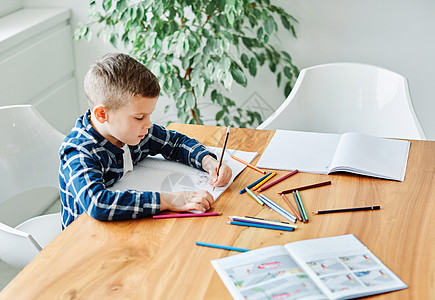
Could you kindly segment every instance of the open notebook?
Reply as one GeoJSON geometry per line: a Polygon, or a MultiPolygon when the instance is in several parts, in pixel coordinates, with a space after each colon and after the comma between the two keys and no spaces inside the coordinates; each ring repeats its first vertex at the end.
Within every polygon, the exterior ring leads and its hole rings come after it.
{"type": "Polygon", "coordinates": [[[408,286],[403,282],[389,269],[364,245],[352,234],[340,236],[298,241],[286,244],[261,248],[211,261],[213,266],[234,298],[235,299],[348,299],[404,289],[408,286]]]}
{"type": "Polygon", "coordinates": [[[322,174],[328,174],[334,172],[348,172],[385,179],[403,181],[405,176],[410,144],[410,141],[382,138],[353,132],[341,134],[320,133],[282,130],[277,130],[257,164],[259,168],[286,170],[292,170],[297,169],[302,172],[322,174]]]}
{"type": "MultiPolygon", "coordinates": [[[[134,166],[133,171],[126,173],[121,179],[108,189],[113,191],[116,190],[124,190],[131,189],[145,191],[172,192],[206,190],[210,192],[215,200],[219,197],[234,180],[236,176],[242,172],[246,166],[230,157],[230,155],[236,156],[245,161],[250,162],[257,156],[257,152],[249,152],[237,150],[226,149],[223,159],[223,162],[232,168],[232,178],[226,186],[213,188],[209,183],[210,177],[208,173],[189,166],[179,162],[170,161],[165,159],[161,155],[153,156],[149,156],[145,159],[134,166]]],[[[218,158],[220,157],[222,148],[210,147],[206,147],[209,151],[215,153],[218,158]]]]}

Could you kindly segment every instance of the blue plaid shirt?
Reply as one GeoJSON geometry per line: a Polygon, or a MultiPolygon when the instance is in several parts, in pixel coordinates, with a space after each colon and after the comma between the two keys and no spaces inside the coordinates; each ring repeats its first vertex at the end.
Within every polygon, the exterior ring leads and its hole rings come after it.
{"type": "MultiPolygon", "coordinates": [[[[153,191],[137,191],[133,190],[121,191],[111,191],[107,189],[123,176],[123,150],[109,142],[92,127],[89,121],[90,110],[78,119],[74,127],[62,144],[59,151],[60,159],[59,179],[60,185],[62,224],[63,229],[67,226],[84,212],[98,220],[121,220],[138,218],[160,213],[160,193],[153,191]]],[[[209,152],[197,141],[177,132],[168,130],[161,126],[153,124],[145,138],[137,146],[129,146],[133,163],[133,165],[151,155],[162,154],[166,159],[179,161],[202,170],[201,162],[203,157],[208,154],[216,156],[209,152]]]]}

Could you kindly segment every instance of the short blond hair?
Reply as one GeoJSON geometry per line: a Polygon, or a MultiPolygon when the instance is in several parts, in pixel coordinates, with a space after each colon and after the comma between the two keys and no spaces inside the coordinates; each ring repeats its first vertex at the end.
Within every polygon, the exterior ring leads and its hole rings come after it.
{"type": "Polygon", "coordinates": [[[94,107],[101,104],[110,109],[116,110],[128,104],[132,97],[137,95],[147,98],[154,98],[160,95],[160,86],[156,77],[147,67],[133,58],[126,54],[120,53],[111,53],[105,55],[93,63],[85,76],[84,83],[84,88],[90,108],[94,107]]]}

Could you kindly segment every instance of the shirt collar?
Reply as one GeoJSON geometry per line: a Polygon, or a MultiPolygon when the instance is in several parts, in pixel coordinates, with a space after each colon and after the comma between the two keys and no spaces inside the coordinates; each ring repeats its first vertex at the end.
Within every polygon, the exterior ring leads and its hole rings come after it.
{"type": "Polygon", "coordinates": [[[113,144],[101,135],[98,131],[93,128],[90,122],[91,111],[92,110],[88,109],[83,118],[82,124],[86,129],[96,140],[99,144],[111,152],[116,155],[118,152],[124,153],[124,150],[113,144]]]}

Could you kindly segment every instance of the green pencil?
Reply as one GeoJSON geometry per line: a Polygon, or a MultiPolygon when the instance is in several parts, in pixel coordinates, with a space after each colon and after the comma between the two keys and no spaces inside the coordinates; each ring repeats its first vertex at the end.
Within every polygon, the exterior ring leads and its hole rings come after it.
{"type": "Polygon", "coordinates": [[[302,201],[298,190],[296,190],[296,195],[300,203],[301,208],[304,215],[304,219],[305,219],[307,223],[308,221],[308,217],[302,201]]]}
{"type": "Polygon", "coordinates": [[[263,206],[264,204],[250,189],[246,187],[245,189],[248,194],[261,205],[263,206]]]}

